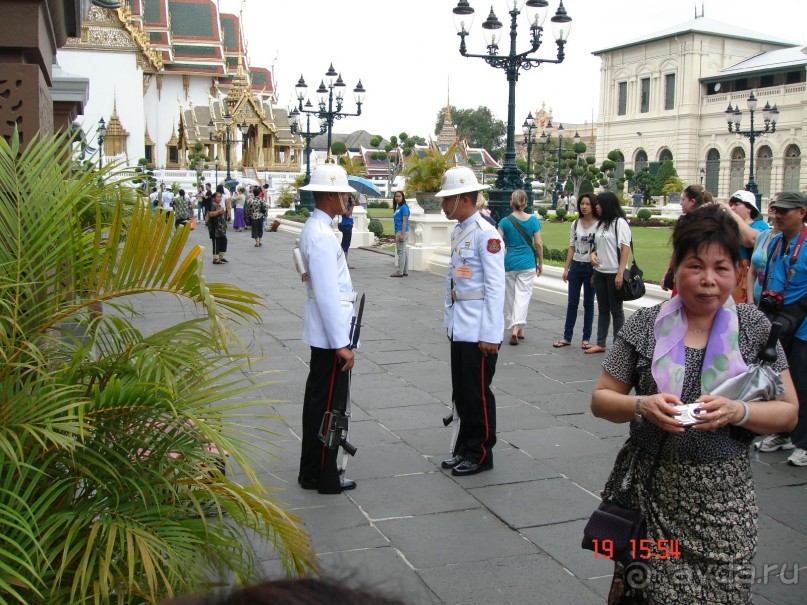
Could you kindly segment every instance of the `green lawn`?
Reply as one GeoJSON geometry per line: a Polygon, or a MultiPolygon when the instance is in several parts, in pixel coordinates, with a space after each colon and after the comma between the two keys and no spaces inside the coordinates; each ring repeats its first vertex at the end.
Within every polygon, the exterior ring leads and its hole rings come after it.
{"type": "Polygon", "coordinates": [[[385,208],[368,208],[368,218],[373,219],[378,219],[381,223],[383,227],[383,233],[385,234],[394,235],[394,224],[392,218],[393,212],[391,208],[383,209],[385,208]]]}
{"type": "MultiPolygon", "coordinates": [[[[668,228],[634,228],[631,231],[634,242],[634,247],[637,257],[637,263],[644,272],[646,279],[659,283],[667,269],[672,252],[670,241],[672,229],[668,228]]],[[[554,223],[542,222],[541,236],[545,248],[568,249],[569,238],[571,223],[554,223]]],[[[550,264],[562,266],[562,263],[548,263],[550,264]]]]}
{"type": "MultiPolygon", "coordinates": [[[[647,280],[659,283],[667,269],[672,252],[670,244],[671,228],[633,228],[632,233],[638,263],[644,273],[647,280]]],[[[545,248],[552,248],[562,250],[567,250],[571,223],[551,223],[542,221],[542,239],[545,248]]],[[[383,225],[385,234],[393,234],[392,209],[368,209],[368,216],[379,219],[383,225]]],[[[547,261],[550,265],[563,266],[563,263],[547,261]]]]}

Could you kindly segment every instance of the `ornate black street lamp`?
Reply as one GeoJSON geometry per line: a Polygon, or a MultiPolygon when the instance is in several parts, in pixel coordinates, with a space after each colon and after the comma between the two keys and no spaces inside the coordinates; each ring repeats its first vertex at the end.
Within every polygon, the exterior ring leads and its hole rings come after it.
{"type": "Polygon", "coordinates": [[[542,131],[540,137],[538,137],[538,141],[541,145],[542,160],[541,162],[543,174],[544,193],[546,193],[546,186],[549,180],[549,165],[547,159],[547,150],[551,141],[551,131],[553,127],[551,120],[544,126],[550,131],[550,135],[546,135],[546,131],[542,131]]]}
{"type": "MultiPolygon", "coordinates": [[[[305,129],[303,129],[300,120],[301,114],[296,108],[289,113],[289,120],[292,133],[300,135],[306,142],[305,152],[306,162],[306,169],[304,185],[308,185],[310,181],[311,173],[310,165],[311,141],[314,137],[325,133],[327,128],[327,124],[324,118],[319,118],[319,128],[312,131],[310,121],[313,111],[304,111],[305,119],[305,129]]],[[[310,212],[315,207],[313,195],[310,191],[300,191],[300,199],[301,207],[307,208],[310,212]]],[[[304,107],[308,108],[312,107],[309,100],[304,107]]]]}
{"type": "MultiPolygon", "coordinates": [[[[457,6],[453,9],[455,25],[461,40],[459,51],[462,56],[482,59],[491,66],[505,71],[509,85],[509,94],[507,128],[507,141],[504,164],[498,175],[494,189],[490,190],[490,205],[492,213],[497,220],[507,214],[512,191],[523,187],[521,174],[515,163],[515,89],[520,69],[528,70],[543,63],[560,63],[565,59],[564,47],[568,39],[572,21],[565,9],[561,0],[555,15],[551,19],[558,50],[556,59],[542,59],[528,56],[539,48],[542,42],[543,24],[547,16],[549,4],[546,0],[506,0],[511,18],[509,55],[498,56],[502,26],[492,9],[482,26],[487,49],[487,54],[471,54],[467,52],[466,41],[473,19],[474,10],[467,0],[459,0],[457,6]],[[530,30],[530,49],[521,53],[516,53],[517,19],[525,3],[530,30]]],[[[528,212],[532,211],[531,204],[528,212]]]]}
{"type": "Polygon", "coordinates": [[[533,201],[533,197],[531,173],[531,154],[532,148],[536,142],[535,132],[537,129],[531,111],[522,126],[522,130],[524,137],[523,144],[527,150],[527,170],[524,182],[524,190],[527,194],[529,206],[532,207],[533,201]]]}
{"type": "Polygon", "coordinates": [[[742,117],[742,113],[737,104],[733,109],[730,102],[725,113],[727,117],[728,130],[749,139],[750,143],[750,169],[749,180],[745,188],[754,194],[756,199],[758,208],[761,208],[761,197],[754,176],[754,151],[755,139],[765,134],[775,132],[779,111],[775,104],[772,108],[767,102],[762,111],[764,124],[764,129],[754,130],[754,118],[757,100],[752,90],[747,100],[747,105],[750,115],[750,128],[746,131],[739,130],[742,117]]]}
{"type": "MultiPolygon", "coordinates": [[[[562,194],[563,186],[561,174],[562,154],[562,143],[565,130],[562,124],[559,124],[557,131],[558,138],[557,159],[557,168],[555,185],[552,196],[552,210],[556,209],[558,200],[562,194]]],[[[539,141],[544,147],[544,153],[547,146],[551,140],[551,135],[546,135],[543,131],[539,141]]],[[[573,139],[575,144],[580,143],[580,136],[576,131],[573,139]]],[[[551,131],[553,127],[550,121],[546,128],[551,131]]]]}
{"type": "MultiPolygon", "coordinates": [[[[231,176],[231,145],[238,142],[232,131],[233,122],[230,115],[226,111],[223,115],[224,123],[224,129],[220,132],[216,132],[216,126],[211,118],[208,124],[209,134],[209,140],[212,142],[224,142],[225,146],[226,160],[226,170],[225,185],[229,190],[234,182],[231,176]]],[[[243,137],[248,133],[248,127],[245,122],[236,126],[243,137]]]]}
{"type": "Polygon", "coordinates": [[[104,149],[103,147],[107,131],[107,127],[103,117],[101,117],[98,124],[97,131],[97,139],[99,147],[99,170],[103,169],[103,163],[104,149]]]}
{"type": "Polygon", "coordinates": [[[325,121],[327,128],[327,155],[330,156],[331,152],[332,133],[334,121],[349,116],[360,116],[362,106],[366,92],[360,80],[353,91],[357,109],[356,113],[343,112],[344,96],[346,86],[340,74],[335,71],[332,62],[317,91],[318,109],[306,109],[311,106],[309,101],[304,105],[308,88],[302,75],[295,86],[298,102],[298,109],[300,113],[306,113],[315,114],[325,121]]]}

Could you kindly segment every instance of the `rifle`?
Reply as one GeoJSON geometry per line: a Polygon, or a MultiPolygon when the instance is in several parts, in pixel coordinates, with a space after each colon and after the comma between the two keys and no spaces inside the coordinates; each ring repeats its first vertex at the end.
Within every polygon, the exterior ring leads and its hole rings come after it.
{"type": "MultiPolygon", "coordinates": [[[[350,456],[354,456],[357,450],[347,439],[350,423],[350,389],[351,371],[346,377],[336,376],[339,380],[344,379],[348,380],[347,395],[344,402],[340,401],[331,407],[330,411],[326,412],[323,418],[319,433],[320,437],[325,449],[324,462],[319,483],[318,492],[322,494],[337,494],[342,492],[340,473],[344,471],[347,461],[347,455],[344,456],[341,472],[337,467],[338,452],[340,447],[350,456]]],[[[366,295],[362,294],[358,311],[351,321],[349,349],[354,350],[358,345],[365,300],[366,295]]]]}
{"type": "Polygon", "coordinates": [[[445,427],[448,427],[454,424],[449,444],[449,453],[452,457],[454,454],[454,450],[459,431],[460,423],[461,422],[456,410],[456,405],[452,397],[452,411],[447,415],[442,418],[442,422],[445,427]]]}

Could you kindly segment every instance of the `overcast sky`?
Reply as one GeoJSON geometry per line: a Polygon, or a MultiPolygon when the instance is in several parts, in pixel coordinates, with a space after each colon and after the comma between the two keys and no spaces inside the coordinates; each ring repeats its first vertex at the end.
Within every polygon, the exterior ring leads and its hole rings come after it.
{"type": "MultiPolygon", "coordinates": [[[[438,111],[445,106],[449,87],[451,104],[460,108],[489,107],[496,117],[507,120],[508,87],[504,70],[492,68],[481,59],[461,57],[451,12],[457,0],[300,0],[282,3],[269,0],[243,0],[243,20],[252,64],[274,68],[279,106],[287,107],[294,95],[294,86],[303,74],[313,103],[317,101],[314,93],[331,61],[349,88],[345,110],[355,113],[352,91],[360,77],[367,92],[361,116],[342,118],[333,129],[345,133],[360,129],[387,137],[402,131],[426,137],[432,132],[438,111]]],[[[520,127],[528,111],[539,109],[544,101],[553,111],[557,122],[597,121],[600,59],[590,53],[635,39],[693,19],[696,5],[690,0],[644,1],[630,0],[564,0],[564,5],[573,22],[563,64],[544,64],[530,70],[522,70],[516,90],[516,127],[520,127]]],[[[807,0],[708,0],[704,2],[705,17],[800,44],[807,44],[807,0]]],[[[492,7],[508,33],[510,20],[505,0],[469,0],[476,13],[468,44],[469,53],[484,53],[481,25],[492,7]]],[[[549,21],[560,1],[551,0],[545,28],[545,42],[536,54],[543,58],[555,58],[556,49],[549,21]]],[[[529,32],[523,13],[518,36],[518,52],[528,48],[529,32]]],[[[242,0],[219,0],[221,11],[238,13],[242,0]]]]}

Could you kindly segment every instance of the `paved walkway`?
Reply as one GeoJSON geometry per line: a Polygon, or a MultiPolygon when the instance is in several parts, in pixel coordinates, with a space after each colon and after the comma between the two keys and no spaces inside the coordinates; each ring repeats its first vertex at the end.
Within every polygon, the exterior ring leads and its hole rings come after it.
{"type": "MultiPolygon", "coordinates": [[[[267,297],[263,325],[255,327],[255,347],[267,357],[256,367],[279,371],[277,383],[262,389],[284,421],[260,424],[279,433],[278,459],[267,462],[276,472],[264,480],[285,489],[277,496],[305,521],[326,573],[390,592],[413,604],[601,604],[608,589],[612,564],[579,547],[584,526],[628,429],[593,417],[589,409],[590,394],[600,369],[601,356],[585,356],[579,348],[581,317],[572,347],[554,350],[550,344],[560,336],[566,308],[532,301],[525,341],[518,346],[503,345],[493,383],[498,409],[498,439],[493,470],[473,477],[455,478],[438,466],[447,455],[450,433],[440,422],[450,407],[449,348],[442,325],[443,277],[415,271],[406,279],[392,279],[392,257],[368,250],[350,251],[355,289],[367,295],[361,346],[353,375],[353,422],[350,440],[360,449],[348,466],[348,476],[359,481],[357,490],[332,497],[300,489],[296,483],[302,401],[309,349],[301,341],[305,289],[291,266],[292,238],[267,233],[262,248],[254,248],[248,233],[229,232],[229,265],[213,266],[208,258],[205,272],[209,281],[227,280],[267,297]]],[[[761,515],[757,565],[786,565],[785,581],[800,573],[799,584],[789,585],[773,577],[755,587],[755,604],[793,605],[807,603],[807,470],[787,466],[784,453],[773,453],[754,464],[761,515]]],[[[261,561],[270,578],[282,573],[269,551],[261,561]]],[[[209,247],[205,230],[197,230],[190,238],[209,247]]]]}

